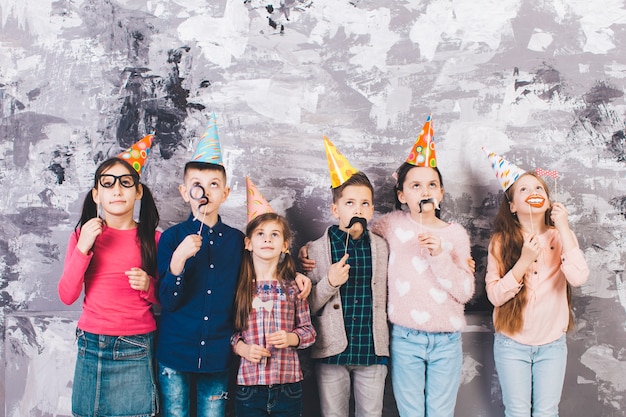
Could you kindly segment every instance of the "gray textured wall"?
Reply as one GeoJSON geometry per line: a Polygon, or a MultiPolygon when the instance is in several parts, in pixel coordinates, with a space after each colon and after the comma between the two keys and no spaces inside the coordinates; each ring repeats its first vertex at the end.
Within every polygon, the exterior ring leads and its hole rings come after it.
{"type": "Polygon", "coordinates": [[[626,407],[626,290],[624,283],[626,204],[624,106],[626,70],[626,7],[623,0],[495,0],[491,1],[285,0],[221,0],[0,0],[0,327],[6,344],[0,346],[0,396],[6,404],[5,416],[68,415],[74,350],[72,334],[80,304],[65,307],[55,295],[66,243],[97,164],[155,129],[157,136],[144,178],[157,197],[164,229],[187,215],[176,189],[184,162],[188,160],[211,111],[216,112],[224,157],[233,190],[222,211],[225,222],[241,228],[245,224],[245,174],[251,178],[277,211],[286,214],[296,233],[295,247],[320,235],[329,222],[329,179],[321,135],[327,135],[354,166],[368,173],[377,188],[376,204],[379,213],[392,209],[391,173],[404,160],[428,113],[433,112],[438,157],[447,191],[442,207],[446,219],[464,224],[472,238],[478,293],[469,307],[472,324],[463,336],[466,349],[458,415],[499,415],[499,391],[491,357],[490,307],[483,293],[485,252],[499,187],[480,148],[484,145],[531,171],[537,167],[559,170],[558,199],[565,203],[592,271],[589,282],[574,293],[578,328],[569,337],[570,357],[561,415],[582,416],[622,416],[626,407]]]}

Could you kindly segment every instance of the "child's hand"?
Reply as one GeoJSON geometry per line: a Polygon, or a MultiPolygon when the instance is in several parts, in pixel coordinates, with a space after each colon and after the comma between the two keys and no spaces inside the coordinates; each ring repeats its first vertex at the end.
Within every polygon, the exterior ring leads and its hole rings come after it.
{"type": "Polygon", "coordinates": [[[298,336],[294,333],[288,332],[284,330],[281,330],[270,334],[267,337],[267,343],[273,347],[281,349],[286,348],[292,346],[296,346],[299,344],[299,340],[298,336]]]}
{"type": "Polygon", "coordinates": [[[474,274],[475,272],[475,268],[476,264],[474,259],[471,257],[470,256],[467,260],[467,263],[471,273],[474,274]]]}
{"type": "Polygon", "coordinates": [[[253,363],[260,363],[263,359],[271,356],[270,351],[265,348],[255,344],[247,344],[241,340],[237,346],[237,353],[242,357],[253,363]]]}
{"type": "Polygon", "coordinates": [[[95,242],[96,238],[102,233],[103,227],[103,220],[99,218],[92,218],[83,225],[80,230],[80,235],[77,243],[77,247],[80,252],[84,254],[88,254],[92,247],[95,242]]]}
{"type": "Polygon", "coordinates": [[[131,288],[138,291],[148,291],[150,284],[150,278],[146,272],[140,268],[135,267],[130,270],[125,272],[129,279],[129,283],[131,288]]]}
{"type": "Polygon", "coordinates": [[[566,207],[561,203],[556,202],[552,205],[550,217],[558,231],[560,231],[569,229],[568,217],[568,213],[566,207]]]}
{"type": "Polygon", "coordinates": [[[439,255],[442,251],[441,240],[438,236],[433,235],[427,231],[426,233],[422,233],[418,235],[419,244],[423,247],[428,249],[431,256],[435,256],[439,255]]]}
{"type": "Polygon", "coordinates": [[[175,275],[181,274],[184,269],[186,260],[194,256],[200,250],[202,243],[202,237],[197,234],[192,234],[185,237],[185,238],[178,246],[174,252],[170,264],[170,272],[175,275]]]}
{"type": "Polygon", "coordinates": [[[310,293],[312,288],[312,284],[311,279],[299,273],[296,276],[295,281],[300,291],[297,297],[299,299],[306,299],[310,293]]]}
{"type": "Polygon", "coordinates": [[[541,250],[539,239],[537,235],[533,233],[525,239],[522,247],[519,261],[523,262],[529,266],[537,259],[541,250]]]}
{"type": "Polygon", "coordinates": [[[300,248],[298,255],[298,259],[300,262],[303,271],[306,272],[310,272],[314,269],[316,264],[315,261],[308,258],[308,244],[300,248]]]}
{"type": "Polygon", "coordinates": [[[349,273],[350,265],[346,263],[349,256],[349,254],[345,254],[337,263],[331,265],[329,269],[328,278],[330,285],[334,287],[338,287],[342,285],[347,281],[349,277],[349,273]]]}

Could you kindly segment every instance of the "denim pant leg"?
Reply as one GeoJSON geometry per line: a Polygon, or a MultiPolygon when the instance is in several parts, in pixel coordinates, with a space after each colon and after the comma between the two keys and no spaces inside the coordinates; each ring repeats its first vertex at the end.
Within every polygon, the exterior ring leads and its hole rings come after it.
{"type": "Polygon", "coordinates": [[[190,417],[190,397],[191,375],[190,373],[176,371],[159,363],[158,366],[158,377],[160,389],[161,407],[163,417],[190,417]]]}
{"type": "Polygon", "coordinates": [[[266,416],[279,417],[300,417],[302,406],[302,388],[300,382],[265,386],[237,386],[236,397],[236,413],[237,417],[262,417],[266,416]]]}
{"type": "Polygon", "coordinates": [[[224,372],[200,374],[196,375],[197,383],[197,401],[198,415],[205,417],[224,417],[226,409],[226,404],[228,397],[228,383],[229,371],[224,372]]]}
{"type": "Polygon", "coordinates": [[[426,386],[425,391],[426,417],[454,417],[454,413],[460,381],[463,357],[462,352],[461,332],[453,332],[451,333],[430,333],[433,340],[426,367],[426,386]]]}
{"type": "Polygon", "coordinates": [[[533,410],[532,415],[535,417],[557,417],[562,391],[566,369],[567,357],[567,350],[566,337],[564,334],[562,337],[551,343],[544,345],[538,347],[534,356],[533,367],[533,410]]]}
{"type": "Polygon", "coordinates": [[[382,416],[385,381],[388,370],[386,365],[372,365],[370,366],[356,366],[352,367],[353,387],[355,402],[355,417],[378,417],[382,416]]]}
{"type": "Polygon", "coordinates": [[[396,403],[401,417],[453,417],[458,390],[462,366],[462,345],[460,332],[446,333],[431,333],[405,328],[397,325],[393,327],[391,345],[392,381],[396,403]]]}
{"type": "Polygon", "coordinates": [[[349,410],[351,380],[350,377],[350,372],[346,366],[317,363],[316,368],[321,413],[323,417],[344,417],[348,416],[349,410]]]}
{"type": "Polygon", "coordinates": [[[392,327],[391,348],[391,373],[393,392],[400,417],[425,417],[425,379],[428,338],[425,334],[416,333],[397,325],[392,327]]]}
{"type": "Polygon", "coordinates": [[[556,341],[542,346],[532,346],[521,344],[501,334],[497,333],[494,338],[494,358],[502,392],[502,398],[505,408],[505,417],[537,417],[558,416],[558,405],[560,401],[565,372],[567,353],[565,335],[556,341]]]}

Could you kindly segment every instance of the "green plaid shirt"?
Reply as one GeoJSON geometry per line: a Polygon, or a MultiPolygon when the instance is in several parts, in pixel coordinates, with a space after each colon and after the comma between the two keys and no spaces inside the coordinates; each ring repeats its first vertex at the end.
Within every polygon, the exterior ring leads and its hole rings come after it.
{"type": "MultiPolygon", "coordinates": [[[[343,352],[337,355],[320,359],[321,363],[343,365],[354,365],[367,366],[377,364],[387,364],[387,358],[376,356],[374,348],[373,331],[372,325],[373,319],[371,283],[372,275],[372,257],[369,233],[366,231],[361,238],[355,241],[350,238],[348,242],[348,249],[349,257],[347,262],[350,266],[348,281],[340,287],[340,293],[343,310],[344,324],[348,340],[348,346],[343,352]]],[[[347,233],[341,230],[335,225],[330,227],[328,234],[330,239],[331,255],[331,263],[337,263],[345,254],[347,233]]]]}

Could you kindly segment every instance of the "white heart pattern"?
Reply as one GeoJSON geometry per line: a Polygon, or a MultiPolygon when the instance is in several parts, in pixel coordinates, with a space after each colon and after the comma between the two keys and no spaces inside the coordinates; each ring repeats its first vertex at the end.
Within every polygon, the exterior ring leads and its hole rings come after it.
{"type": "Polygon", "coordinates": [[[449,290],[450,289],[452,288],[452,281],[447,279],[439,278],[437,278],[437,282],[443,287],[449,290]]]}
{"type": "Polygon", "coordinates": [[[428,262],[420,257],[414,256],[411,261],[413,266],[419,275],[420,274],[421,274],[427,270],[429,266],[428,262]]]}
{"type": "Polygon", "coordinates": [[[395,280],[395,285],[396,289],[400,296],[403,296],[407,294],[410,289],[410,283],[407,281],[403,281],[397,280],[396,282],[395,280]]]}
{"type": "Polygon", "coordinates": [[[463,322],[461,318],[453,316],[452,315],[449,320],[455,330],[460,330],[462,326],[463,322]]]}
{"type": "Polygon", "coordinates": [[[397,228],[394,233],[395,233],[396,237],[403,243],[405,243],[411,239],[415,236],[414,232],[410,230],[407,231],[403,229],[399,228],[397,228]]]}
{"type": "Polygon", "coordinates": [[[447,293],[441,290],[439,290],[435,288],[431,288],[429,291],[430,296],[439,304],[441,304],[446,301],[447,297],[447,293]]]}
{"type": "Polygon", "coordinates": [[[416,323],[421,325],[422,324],[426,323],[430,318],[430,313],[423,311],[412,310],[411,309],[410,314],[412,318],[416,323]]]}

